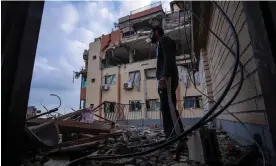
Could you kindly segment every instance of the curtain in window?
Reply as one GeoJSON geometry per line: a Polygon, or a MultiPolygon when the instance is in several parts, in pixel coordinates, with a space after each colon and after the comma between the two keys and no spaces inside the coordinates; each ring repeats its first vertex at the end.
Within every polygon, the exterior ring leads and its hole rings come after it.
{"type": "Polygon", "coordinates": [[[199,72],[195,72],[194,77],[195,75],[195,83],[196,85],[200,85],[200,79],[199,72]]]}
{"type": "Polygon", "coordinates": [[[110,84],[115,84],[116,82],[116,75],[112,75],[111,77],[110,84]]]}
{"type": "Polygon", "coordinates": [[[186,68],[183,68],[181,74],[182,81],[185,87],[189,86],[188,85],[188,83],[187,76],[188,78],[187,69],[186,68]]]}
{"type": "Polygon", "coordinates": [[[135,76],[134,77],[134,85],[138,90],[140,86],[140,72],[136,72],[135,76]]]}
{"type": "Polygon", "coordinates": [[[135,78],[135,72],[131,72],[129,75],[129,82],[133,83],[135,78]]]}
{"type": "Polygon", "coordinates": [[[106,76],[105,80],[106,78],[106,84],[115,84],[116,82],[116,75],[109,75],[111,76],[106,76]]]}

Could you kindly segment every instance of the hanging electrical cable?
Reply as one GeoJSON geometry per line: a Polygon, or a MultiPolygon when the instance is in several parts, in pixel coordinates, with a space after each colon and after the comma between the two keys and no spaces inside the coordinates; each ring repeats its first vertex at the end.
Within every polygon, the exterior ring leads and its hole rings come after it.
{"type": "MultiPolygon", "coordinates": [[[[234,114],[227,110],[224,110],[232,116],[243,126],[250,136],[258,148],[262,156],[263,162],[263,166],[265,166],[266,161],[265,158],[264,153],[255,138],[254,138],[249,130],[241,120],[234,115],[234,114]]],[[[193,79],[194,81],[192,81],[192,79],[190,73],[189,71],[189,77],[195,89],[204,96],[210,100],[215,103],[216,101],[211,98],[199,90],[196,85],[195,82],[195,79],[193,79]]],[[[239,65],[242,77],[242,81],[244,81],[244,76],[243,69],[248,75],[248,73],[245,68],[241,61],[239,59],[239,65]]],[[[188,48],[190,53],[191,52],[193,51],[191,50],[190,47],[188,40],[186,40],[187,42],[188,48]]],[[[184,30],[186,38],[187,38],[186,27],[184,30]]],[[[240,87],[240,89],[242,85],[241,81],[239,85],[240,87]]],[[[191,61],[193,61],[193,58],[190,56],[191,61]]],[[[193,74],[193,78],[195,78],[194,73],[193,74]]],[[[256,87],[255,83],[254,81],[254,84],[256,87]]],[[[222,107],[221,105],[218,106],[222,107]]],[[[216,35],[215,33],[214,35],[216,35]]],[[[256,89],[255,90],[256,92],[256,89]]]]}
{"type": "MultiPolygon", "coordinates": [[[[234,36],[236,47],[235,52],[233,51],[228,47],[226,47],[230,52],[232,54],[235,56],[235,62],[233,66],[233,70],[230,78],[228,83],[225,88],[222,94],[219,98],[218,100],[208,112],[196,123],[190,128],[182,133],[178,136],[161,145],[148,150],[147,151],[134,153],[121,155],[103,156],[92,156],[88,155],[72,161],[66,165],[68,165],[74,163],[87,158],[94,160],[115,159],[123,158],[127,158],[144,155],[148,154],[160,149],[177,141],[184,137],[191,132],[203,126],[209,122],[211,120],[215,118],[221,113],[231,104],[238,94],[241,88],[242,82],[240,84],[236,92],[225,106],[213,116],[209,118],[210,115],[212,115],[223,100],[227,94],[231,87],[235,77],[239,64],[239,45],[237,32],[235,30],[234,26],[231,21],[226,14],[220,7],[217,3],[212,1],[211,3],[220,11],[229,24],[234,36]]],[[[218,38],[219,42],[224,42],[219,38],[218,38]]],[[[243,74],[241,74],[241,78],[243,78],[243,74]]]]}

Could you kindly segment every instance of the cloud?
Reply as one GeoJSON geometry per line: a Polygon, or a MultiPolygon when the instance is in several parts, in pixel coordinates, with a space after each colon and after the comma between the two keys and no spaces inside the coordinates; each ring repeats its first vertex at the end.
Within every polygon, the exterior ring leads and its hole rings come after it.
{"type": "MultiPolygon", "coordinates": [[[[88,45],[96,38],[104,34],[110,33],[114,27],[114,22],[117,22],[119,18],[128,15],[131,11],[150,4],[155,1],[142,0],[138,1],[82,1],[70,2],[66,1],[56,2],[46,1],[45,3],[39,38],[35,64],[29,100],[29,105],[33,105],[42,110],[44,110],[41,103],[50,109],[56,106],[58,102],[56,98],[49,96],[52,93],[59,95],[62,100],[62,106],[59,113],[70,112],[72,107],[76,109],[79,107],[80,87],[80,79],[73,81],[73,71],[78,71],[84,64],[83,58],[82,56],[84,49],[88,49],[88,45]]],[[[169,1],[162,1],[163,7],[168,8],[169,4],[169,1]]]]}
{"type": "Polygon", "coordinates": [[[59,28],[65,32],[65,33],[69,34],[74,31],[79,21],[79,16],[78,12],[74,6],[72,5],[74,4],[67,4],[62,7],[63,8],[57,9],[60,11],[57,11],[56,9],[55,14],[60,20],[59,28]],[[59,14],[60,12],[60,16],[59,14]]]}

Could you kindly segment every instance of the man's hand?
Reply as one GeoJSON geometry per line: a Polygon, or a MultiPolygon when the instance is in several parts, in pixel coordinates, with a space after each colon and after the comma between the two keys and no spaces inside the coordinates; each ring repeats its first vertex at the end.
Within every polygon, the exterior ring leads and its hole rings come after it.
{"type": "Polygon", "coordinates": [[[165,78],[161,78],[159,81],[159,88],[163,89],[167,88],[167,79],[165,78]]]}

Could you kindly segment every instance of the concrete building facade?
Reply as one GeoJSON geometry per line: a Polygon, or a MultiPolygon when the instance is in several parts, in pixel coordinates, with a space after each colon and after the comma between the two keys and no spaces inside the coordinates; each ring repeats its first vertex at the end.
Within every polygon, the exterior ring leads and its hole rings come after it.
{"type": "MultiPolygon", "coordinates": [[[[85,92],[86,108],[90,104],[98,105],[107,100],[115,104],[108,106],[109,113],[104,107],[98,114],[114,120],[128,120],[136,124],[142,124],[160,123],[159,98],[157,92],[157,82],[155,76],[156,61],[155,54],[155,48],[147,42],[150,26],[158,24],[164,28],[166,34],[176,42],[178,52],[177,60],[179,75],[179,85],[177,91],[177,107],[185,124],[191,125],[198,121],[206,112],[210,110],[226,88],[232,72],[235,59],[233,55],[237,44],[230,26],[230,21],[238,37],[238,41],[240,60],[244,67],[244,77],[241,90],[230,106],[211,123],[214,127],[223,129],[232,137],[242,144],[252,144],[253,139],[248,132],[260,135],[263,143],[266,157],[276,158],[271,138],[276,136],[270,130],[274,130],[272,117],[274,109],[270,91],[267,85],[272,85],[265,80],[270,78],[266,75],[271,74],[267,67],[272,65],[264,57],[271,53],[260,48],[259,40],[263,40],[263,43],[267,42],[262,36],[258,36],[253,26],[257,24],[252,20],[262,16],[250,11],[250,5],[245,2],[232,1],[208,2],[202,2],[192,1],[191,12],[187,12],[186,2],[171,2],[171,14],[163,11],[161,5],[157,5],[135,11],[131,15],[119,19],[117,29],[110,34],[102,36],[89,45],[87,69],[87,77],[88,85],[85,92]],[[194,82],[196,83],[196,89],[192,84],[188,71],[193,69],[194,82]],[[116,105],[116,103],[123,104],[123,106],[116,105]]],[[[224,106],[232,97],[240,84],[241,67],[238,67],[236,75],[228,93],[220,105],[224,106]]],[[[262,46],[268,49],[267,44],[262,46]]],[[[219,106],[216,111],[220,110],[219,106]]]]}
{"type": "MultiPolygon", "coordinates": [[[[191,37],[191,27],[189,13],[181,10],[172,2],[171,4],[172,12],[166,14],[163,10],[160,2],[138,10],[132,11],[130,15],[118,19],[118,27],[108,35],[102,35],[93,42],[89,44],[89,49],[84,54],[85,63],[84,74],[82,75],[81,108],[87,107],[91,104],[97,106],[106,101],[119,104],[123,104],[127,107],[120,108],[119,112],[124,113],[124,119],[160,119],[159,100],[159,96],[157,90],[157,81],[155,76],[156,68],[156,47],[147,42],[150,31],[151,25],[159,25],[163,27],[166,34],[174,40],[177,46],[177,62],[179,73],[179,85],[177,91],[177,107],[183,118],[200,118],[203,114],[201,94],[193,87],[187,73],[187,67],[192,63],[187,52],[189,47],[187,44],[191,37]]],[[[97,113],[105,118],[108,114],[104,108],[97,113]]],[[[197,87],[200,88],[199,78],[196,78],[197,87]]],[[[109,105],[108,107],[113,109],[115,107],[109,105]]]]}

